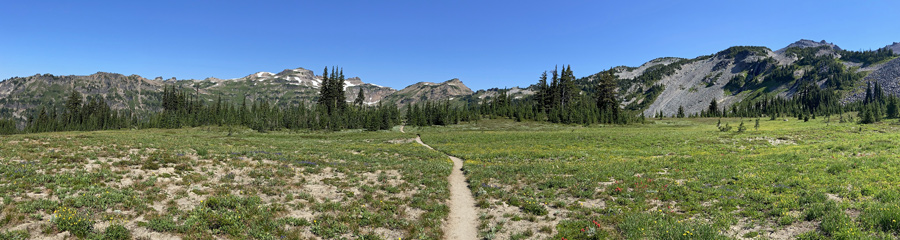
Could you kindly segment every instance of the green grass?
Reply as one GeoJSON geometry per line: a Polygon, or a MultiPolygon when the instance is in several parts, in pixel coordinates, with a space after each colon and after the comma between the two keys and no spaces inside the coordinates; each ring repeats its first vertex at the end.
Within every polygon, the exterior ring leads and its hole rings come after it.
{"type": "Polygon", "coordinates": [[[441,225],[449,210],[445,203],[449,196],[446,179],[451,167],[450,161],[440,153],[423,148],[411,140],[415,135],[396,132],[276,132],[261,134],[247,129],[229,138],[226,129],[204,128],[160,130],[161,129],[29,134],[2,137],[0,143],[0,190],[3,194],[1,227],[5,229],[31,224],[39,225],[34,232],[6,232],[2,239],[41,238],[65,232],[80,238],[146,238],[148,234],[135,228],[145,228],[163,235],[194,239],[224,238],[241,239],[355,238],[378,239],[440,239],[443,235],[441,225]]]}
{"type": "MultiPolygon", "coordinates": [[[[0,227],[7,230],[19,226],[30,226],[27,231],[3,231],[0,239],[48,238],[64,231],[79,238],[100,239],[146,238],[146,228],[158,236],[176,236],[189,239],[308,239],[442,239],[441,226],[448,215],[447,176],[452,165],[442,152],[465,159],[464,170],[480,210],[480,236],[489,239],[721,239],[744,237],[765,238],[770,231],[793,229],[792,239],[896,239],[900,231],[900,147],[900,131],[895,119],[867,126],[819,118],[808,121],[760,120],[760,130],[720,132],[715,126],[718,119],[669,119],[625,126],[574,126],[505,120],[487,120],[445,127],[406,127],[406,134],[395,131],[291,132],[256,133],[246,128],[229,138],[226,130],[213,127],[29,134],[0,137],[0,190],[2,197],[0,227]],[[410,141],[416,134],[439,151],[429,150],[410,141]]],[[[723,119],[723,124],[739,125],[741,119],[723,119]]]]}
{"type": "MultiPolygon", "coordinates": [[[[715,119],[670,119],[641,125],[588,127],[552,125],[532,122],[519,124],[504,120],[484,120],[477,123],[411,130],[421,134],[424,141],[440,151],[465,159],[464,168],[479,206],[517,205],[524,201],[535,202],[546,208],[550,215],[542,217],[525,207],[508,215],[537,215],[539,220],[529,229],[537,232],[544,222],[559,221],[552,238],[589,239],[598,236],[633,239],[677,238],[688,230],[704,239],[735,237],[728,229],[756,221],[775,230],[809,221],[812,227],[804,237],[818,236],[831,237],[896,236],[899,225],[890,222],[897,216],[897,193],[900,189],[899,134],[896,123],[869,125],[840,123],[834,118],[828,121],[820,117],[807,122],[762,120],[758,131],[751,128],[745,132],[718,132],[715,119]],[[595,227],[592,235],[582,235],[582,229],[595,227]]],[[[511,220],[498,215],[482,227],[511,220]]],[[[741,119],[724,119],[723,123],[737,126],[741,119]]]]}

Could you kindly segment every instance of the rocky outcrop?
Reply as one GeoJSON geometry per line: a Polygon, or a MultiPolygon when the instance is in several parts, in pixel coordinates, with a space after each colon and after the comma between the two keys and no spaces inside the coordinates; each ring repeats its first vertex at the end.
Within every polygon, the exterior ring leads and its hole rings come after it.
{"type": "Polygon", "coordinates": [[[404,106],[424,101],[441,100],[453,100],[456,98],[472,95],[473,91],[466,86],[458,79],[452,79],[441,83],[421,82],[409,86],[385,98],[384,101],[404,106]]]}
{"type": "Polygon", "coordinates": [[[822,40],[818,42],[811,40],[806,39],[802,39],[798,41],[791,44],[790,44],[784,48],[774,51],[779,54],[785,53],[784,52],[788,49],[794,47],[805,48],[825,46],[828,46],[835,50],[841,50],[841,48],[836,45],[832,43],[829,43],[824,40],[822,40]]]}
{"type": "Polygon", "coordinates": [[[84,96],[100,96],[114,109],[133,109],[137,111],[158,109],[158,98],[157,93],[161,92],[165,82],[161,80],[151,80],[135,75],[126,76],[114,73],[99,72],[91,75],[83,76],[70,75],[66,76],[58,76],[47,74],[13,78],[0,82],[0,109],[5,109],[0,113],[0,117],[16,117],[21,118],[28,115],[24,111],[31,109],[59,106],[67,99],[73,88],[84,96]]]}
{"type": "Polygon", "coordinates": [[[515,87],[506,89],[493,88],[485,90],[479,90],[473,93],[473,99],[477,99],[480,101],[484,99],[490,99],[498,96],[501,94],[505,94],[512,99],[521,99],[531,95],[535,95],[535,91],[529,88],[524,88],[515,87]]]}
{"type": "Polygon", "coordinates": [[[891,45],[885,46],[890,49],[896,54],[900,54],[900,42],[895,42],[891,45]]]}
{"type": "MultiPolygon", "coordinates": [[[[313,102],[318,95],[322,76],[317,76],[310,70],[299,68],[285,70],[278,73],[259,72],[241,78],[225,80],[211,77],[201,80],[178,80],[174,78],[165,79],[159,76],[151,80],[136,75],[126,76],[121,74],[100,72],[85,76],[56,76],[47,74],[13,78],[0,82],[0,118],[13,117],[21,119],[29,115],[26,111],[34,111],[41,106],[58,107],[67,99],[73,89],[81,93],[85,98],[89,96],[100,96],[115,110],[129,110],[135,112],[157,111],[161,108],[160,96],[166,86],[184,90],[197,91],[201,98],[211,103],[219,99],[233,103],[240,103],[245,99],[250,102],[264,100],[274,104],[297,104],[313,102]]],[[[358,91],[363,90],[366,96],[365,103],[373,105],[397,91],[391,88],[363,82],[359,77],[345,79],[346,100],[352,101],[356,98],[358,91]]]]}
{"type": "MultiPolygon", "coordinates": [[[[644,105],[643,112],[648,117],[660,112],[668,116],[674,115],[679,107],[683,107],[689,115],[706,109],[711,101],[716,100],[720,107],[727,107],[744,99],[751,92],[759,89],[750,89],[726,85],[737,76],[743,76],[746,81],[763,81],[768,73],[775,68],[793,64],[800,59],[794,54],[788,53],[789,48],[819,48],[816,57],[828,56],[834,58],[841,58],[841,48],[832,43],[804,39],[793,43],[784,48],[774,51],[759,47],[734,47],[716,54],[691,59],[671,58],[657,58],[638,67],[616,67],[611,70],[619,78],[619,96],[623,106],[634,105],[644,105]],[[656,70],[666,67],[676,70],[666,72],[648,83],[646,74],[661,74],[656,70]],[[654,89],[661,92],[653,98],[647,94],[654,89]],[[644,101],[652,101],[648,105],[644,101]]],[[[900,95],[900,60],[895,59],[885,63],[858,68],[857,72],[871,72],[863,81],[878,82],[890,94],[900,95]]],[[[797,86],[774,82],[766,84],[756,84],[757,88],[765,87],[765,92],[773,92],[782,97],[789,98],[793,96],[797,86]]],[[[861,88],[851,92],[843,102],[850,102],[863,98],[865,83],[861,88]]],[[[795,78],[801,78],[806,71],[815,71],[806,67],[800,67],[794,73],[795,78]]],[[[862,63],[840,61],[847,67],[861,67],[862,63]]],[[[900,42],[886,46],[896,52],[900,52],[900,42]]],[[[816,79],[819,85],[824,86],[828,79],[816,79]]],[[[589,83],[595,76],[586,77],[589,83]]]]}
{"type": "Polygon", "coordinates": [[[357,78],[351,78],[346,80],[348,84],[345,90],[346,98],[349,101],[354,101],[357,97],[358,91],[363,91],[364,96],[365,100],[363,102],[368,105],[374,105],[382,102],[384,98],[398,91],[388,87],[384,87],[377,85],[369,83],[363,83],[357,78]],[[351,79],[354,81],[352,87],[350,84],[351,79]]]}

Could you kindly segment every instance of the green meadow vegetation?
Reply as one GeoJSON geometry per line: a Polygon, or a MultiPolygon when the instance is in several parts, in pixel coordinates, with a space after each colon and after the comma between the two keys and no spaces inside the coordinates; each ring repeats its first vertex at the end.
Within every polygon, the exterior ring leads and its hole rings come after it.
{"type": "Polygon", "coordinates": [[[0,204],[0,239],[65,238],[98,239],[224,238],[229,239],[441,239],[450,208],[447,177],[452,167],[444,153],[465,159],[464,170],[479,213],[479,236],[484,239],[896,239],[900,233],[900,149],[896,148],[900,125],[892,120],[868,125],[839,120],[835,116],[804,120],[792,118],[762,119],[735,118],[668,118],[627,125],[571,125],[504,119],[486,119],[446,126],[407,126],[404,134],[395,129],[384,131],[347,130],[335,132],[281,130],[262,133],[247,128],[219,127],[36,133],[0,137],[0,204]],[[430,150],[413,142],[416,134],[438,151],[430,150]]]}
{"type": "Polygon", "coordinates": [[[900,126],[894,122],[864,125],[820,117],[806,122],[793,119],[761,120],[758,129],[754,127],[755,119],[715,118],[670,119],[622,126],[570,126],[531,122],[514,122],[507,120],[483,120],[473,123],[441,127],[407,128],[408,132],[420,132],[424,141],[438,150],[466,160],[464,169],[481,213],[480,236],[486,239],[838,239],[896,239],[900,230],[900,150],[897,146],[900,126]],[[745,131],[720,131],[718,121],[736,128],[744,121],[745,131]]]}
{"type": "Polygon", "coordinates": [[[235,130],[213,127],[198,128],[39,133],[4,136],[0,140],[0,190],[3,194],[0,216],[0,239],[64,238],[73,237],[88,239],[209,239],[216,238],[239,239],[439,239],[443,234],[440,226],[450,211],[444,202],[449,196],[446,176],[450,173],[451,163],[444,155],[419,146],[412,139],[416,136],[395,131],[294,132],[288,131],[261,133],[247,129],[235,130]]]}

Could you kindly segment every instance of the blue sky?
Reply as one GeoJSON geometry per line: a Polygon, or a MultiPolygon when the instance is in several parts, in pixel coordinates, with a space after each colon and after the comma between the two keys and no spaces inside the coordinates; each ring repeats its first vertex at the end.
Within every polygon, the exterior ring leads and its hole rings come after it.
{"type": "Polygon", "coordinates": [[[87,75],[100,71],[179,79],[238,78],[260,71],[278,72],[284,69],[302,67],[315,70],[318,75],[324,66],[340,65],[348,76],[359,76],[365,81],[399,89],[420,81],[438,82],[457,77],[473,89],[524,86],[535,83],[541,72],[559,64],[571,64],[576,76],[585,76],[619,65],[636,66],[654,58],[668,56],[691,58],[716,52],[734,45],[766,46],[775,50],[802,38],[833,42],[846,49],[876,49],[900,40],[897,12],[899,1],[523,1],[127,1],[114,1],[5,1],[0,8],[0,79],[39,73],[87,75]]]}

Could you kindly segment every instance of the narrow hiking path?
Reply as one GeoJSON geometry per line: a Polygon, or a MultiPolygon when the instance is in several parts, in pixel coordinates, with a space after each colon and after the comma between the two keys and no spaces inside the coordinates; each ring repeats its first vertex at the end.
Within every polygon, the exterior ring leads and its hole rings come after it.
{"type": "MultiPolygon", "coordinates": [[[[463,162],[461,159],[447,155],[453,161],[453,168],[451,174],[447,177],[450,184],[450,199],[448,204],[450,209],[448,220],[444,223],[443,228],[446,239],[477,239],[477,211],[475,207],[475,202],[462,171],[463,162]]],[[[416,140],[419,144],[434,151],[432,147],[424,143],[418,135],[416,140]]],[[[405,133],[402,124],[399,130],[405,133]]]]}

